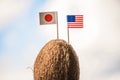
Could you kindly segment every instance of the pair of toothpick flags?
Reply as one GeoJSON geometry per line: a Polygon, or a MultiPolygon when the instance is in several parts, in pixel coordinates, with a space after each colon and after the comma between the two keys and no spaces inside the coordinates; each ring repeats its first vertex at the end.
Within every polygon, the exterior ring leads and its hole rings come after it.
{"type": "MultiPolygon", "coordinates": [[[[58,24],[58,13],[56,12],[41,12],[39,13],[40,21],[40,25],[51,24],[58,24]]],[[[68,28],[83,28],[83,15],[68,15],[66,16],[67,22],[67,24],[68,28]]]]}
{"type": "MultiPolygon", "coordinates": [[[[56,12],[40,12],[39,15],[40,21],[40,25],[51,24],[57,24],[57,29],[56,27],[57,31],[57,39],[59,39],[59,35],[58,24],[58,13],[56,12]]],[[[67,22],[67,27],[68,25],[67,29],[68,39],[68,44],[69,42],[69,28],[83,28],[83,15],[68,15],[66,16],[67,22]]]]}

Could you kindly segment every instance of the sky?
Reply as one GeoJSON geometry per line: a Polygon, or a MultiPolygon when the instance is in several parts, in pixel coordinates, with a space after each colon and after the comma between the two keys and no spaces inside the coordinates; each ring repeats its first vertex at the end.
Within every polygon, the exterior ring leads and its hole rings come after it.
{"type": "Polygon", "coordinates": [[[84,28],[70,29],[69,28],[70,34],[70,43],[73,47],[79,59],[80,67],[80,80],[119,80],[120,78],[120,36],[119,38],[120,32],[120,0],[0,0],[0,80],[34,80],[32,71],[34,66],[34,62],[36,58],[36,57],[43,46],[49,41],[53,39],[56,39],[56,26],[55,24],[51,25],[39,25],[39,12],[56,11],[58,12],[58,19],[59,35],[60,39],[63,39],[67,41],[67,26],[66,15],[84,15],[84,28]]]}

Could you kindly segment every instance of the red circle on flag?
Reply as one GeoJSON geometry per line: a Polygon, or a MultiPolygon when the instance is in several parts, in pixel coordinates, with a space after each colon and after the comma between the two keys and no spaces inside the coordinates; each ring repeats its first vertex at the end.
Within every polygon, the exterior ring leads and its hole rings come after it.
{"type": "Polygon", "coordinates": [[[52,21],[52,15],[50,14],[46,14],[45,16],[45,20],[48,22],[52,21]]]}

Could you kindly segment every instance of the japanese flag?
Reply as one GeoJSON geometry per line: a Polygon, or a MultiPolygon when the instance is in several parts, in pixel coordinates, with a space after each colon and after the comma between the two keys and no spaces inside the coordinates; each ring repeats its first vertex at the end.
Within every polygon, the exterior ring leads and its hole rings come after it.
{"type": "Polygon", "coordinates": [[[49,24],[57,24],[57,12],[40,12],[39,15],[40,21],[40,25],[49,24]]]}

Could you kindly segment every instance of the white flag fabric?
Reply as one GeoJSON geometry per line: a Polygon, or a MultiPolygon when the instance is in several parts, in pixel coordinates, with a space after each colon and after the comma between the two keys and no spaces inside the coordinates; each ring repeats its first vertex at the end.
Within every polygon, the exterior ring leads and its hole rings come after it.
{"type": "Polygon", "coordinates": [[[57,24],[57,12],[40,12],[39,15],[40,21],[40,25],[51,24],[57,24]]]}

